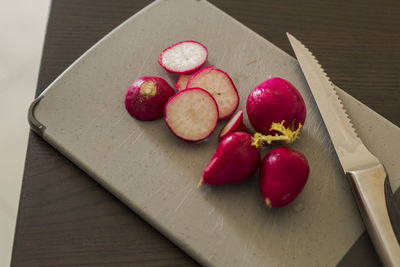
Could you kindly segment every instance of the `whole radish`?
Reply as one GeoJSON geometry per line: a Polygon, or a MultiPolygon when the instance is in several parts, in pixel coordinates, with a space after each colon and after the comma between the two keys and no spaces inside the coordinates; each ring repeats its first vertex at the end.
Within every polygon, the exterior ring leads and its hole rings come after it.
{"type": "Polygon", "coordinates": [[[303,98],[296,88],[289,82],[281,78],[271,78],[264,81],[251,91],[248,97],[246,106],[248,118],[255,130],[263,134],[274,134],[275,132],[271,130],[272,123],[279,123],[283,121],[283,124],[285,128],[291,127],[293,130],[304,124],[306,117],[306,107],[303,98]]]}
{"type": "Polygon", "coordinates": [[[175,93],[174,89],[163,79],[159,77],[145,76],[147,77],[142,77],[136,80],[130,85],[126,94],[125,101],[125,106],[130,115],[139,120],[144,120],[146,121],[158,119],[162,117],[164,112],[164,107],[167,102],[175,93]]]}
{"type": "Polygon", "coordinates": [[[223,139],[220,143],[216,151],[204,171],[199,185],[206,184],[214,186],[241,182],[251,177],[257,169],[260,163],[261,157],[260,152],[253,144],[253,139],[249,134],[242,132],[234,132],[223,139]]]}
{"type": "Polygon", "coordinates": [[[282,207],[287,205],[293,201],[300,193],[303,189],[308,179],[309,171],[309,166],[307,160],[303,154],[287,147],[281,147],[270,150],[261,163],[260,176],[260,188],[262,196],[269,207],[282,207]]]}

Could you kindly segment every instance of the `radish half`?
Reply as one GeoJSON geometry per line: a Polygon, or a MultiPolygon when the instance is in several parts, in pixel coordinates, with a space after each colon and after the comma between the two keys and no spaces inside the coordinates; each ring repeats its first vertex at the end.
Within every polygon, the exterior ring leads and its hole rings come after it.
{"type": "Polygon", "coordinates": [[[253,144],[253,139],[249,134],[241,132],[235,132],[225,137],[219,144],[215,153],[205,169],[199,184],[199,186],[206,184],[215,186],[236,183],[238,183],[248,179],[255,173],[260,163],[261,157],[260,152],[253,144]]]}
{"type": "Polygon", "coordinates": [[[190,74],[188,75],[182,74],[180,75],[179,75],[175,84],[175,88],[178,90],[181,90],[186,89],[188,80],[193,76],[190,74]]]}
{"type": "Polygon", "coordinates": [[[223,71],[219,69],[213,69],[214,66],[209,66],[200,70],[193,75],[189,80],[186,88],[190,88],[197,87],[202,88],[206,90],[213,96],[217,103],[219,110],[219,119],[223,119],[229,117],[236,109],[239,103],[239,96],[235,86],[228,74],[223,71]]]}
{"type": "Polygon", "coordinates": [[[170,130],[178,137],[186,141],[193,142],[199,141],[204,139],[211,135],[217,125],[218,119],[218,107],[213,97],[206,91],[200,88],[191,88],[189,89],[182,90],[169,99],[169,100],[165,106],[164,119],[170,130]]]}
{"type": "Polygon", "coordinates": [[[243,120],[243,110],[241,109],[237,111],[228,122],[221,131],[219,135],[219,139],[222,139],[230,134],[234,132],[240,132],[238,131],[250,133],[248,132],[250,132],[248,128],[244,125],[243,120]]]}
{"type": "Polygon", "coordinates": [[[164,107],[166,103],[171,96],[175,94],[174,89],[163,79],[159,77],[147,76],[146,77],[142,77],[134,81],[129,87],[125,97],[125,106],[129,114],[135,118],[139,120],[153,120],[163,117],[164,107]]]}
{"type": "Polygon", "coordinates": [[[206,61],[208,57],[208,51],[206,47],[202,44],[198,42],[194,41],[183,41],[175,44],[163,50],[158,61],[161,66],[169,72],[173,73],[182,74],[192,74],[196,72],[206,61]]]}
{"type": "Polygon", "coordinates": [[[270,150],[269,152],[262,161],[260,172],[260,189],[267,206],[272,207],[282,207],[287,205],[293,201],[300,193],[303,189],[308,179],[309,173],[309,166],[307,160],[303,154],[287,147],[281,147],[270,150]]]}

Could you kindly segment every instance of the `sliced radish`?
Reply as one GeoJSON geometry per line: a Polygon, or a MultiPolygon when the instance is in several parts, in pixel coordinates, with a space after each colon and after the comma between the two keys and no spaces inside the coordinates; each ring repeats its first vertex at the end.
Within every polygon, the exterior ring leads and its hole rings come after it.
{"type": "Polygon", "coordinates": [[[188,80],[192,77],[192,74],[186,75],[183,74],[179,75],[175,84],[175,86],[177,90],[181,90],[186,89],[187,84],[188,80]]]}
{"type": "Polygon", "coordinates": [[[194,41],[183,41],[175,44],[163,50],[158,61],[161,66],[169,72],[173,73],[182,74],[192,74],[196,72],[203,65],[207,59],[208,55],[208,51],[206,47],[202,44],[198,42],[194,41]]]}
{"type": "Polygon", "coordinates": [[[178,137],[184,140],[191,142],[199,141],[204,139],[211,135],[217,125],[218,119],[218,107],[213,97],[206,91],[200,88],[191,88],[180,91],[172,97],[170,98],[165,107],[164,116],[164,120],[171,131],[178,137]]]}
{"type": "Polygon", "coordinates": [[[244,132],[249,133],[249,129],[244,125],[243,120],[243,110],[241,109],[237,111],[228,122],[221,131],[219,135],[219,139],[223,139],[226,136],[234,132],[244,132]]]}
{"type": "Polygon", "coordinates": [[[218,105],[219,111],[219,119],[223,119],[230,116],[236,109],[239,103],[239,96],[235,86],[228,74],[223,71],[219,69],[213,69],[214,66],[209,66],[200,70],[193,75],[189,80],[186,88],[192,88],[197,87],[202,88],[206,90],[213,96],[216,101],[218,105]]]}

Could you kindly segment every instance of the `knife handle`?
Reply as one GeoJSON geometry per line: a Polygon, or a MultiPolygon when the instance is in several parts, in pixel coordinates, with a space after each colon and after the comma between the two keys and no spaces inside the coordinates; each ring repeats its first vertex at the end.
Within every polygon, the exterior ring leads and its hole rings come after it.
{"type": "Polygon", "coordinates": [[[382,262],[386,266],[400,266],[400,246],[395,235],[389,216],[386,203],[384,186],[387,175],[382,164],[377,164],[379,165],[367,169],[356,171],[350,171],[346,173],[361,214],[370,237],[377,252],[382,262]]]}

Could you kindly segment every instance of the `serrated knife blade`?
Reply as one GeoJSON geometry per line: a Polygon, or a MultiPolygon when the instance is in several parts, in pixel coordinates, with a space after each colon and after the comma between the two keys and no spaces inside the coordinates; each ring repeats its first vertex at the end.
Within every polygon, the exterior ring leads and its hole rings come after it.
{"type": "Polygon", "coordinates": [[[389,213],[397,215],[389,217],[387,205],[390,200],[390,194],[392,194],[385,169],[378,159],[370,152],[358,136],[342,103],[335,90],[333,85],[322,67],[317,60],[307,48],[291,34],[287,33],[288,38],[297,58],[301,68],[316,102],[343,169],[347,177],[351,187],[368,232],[379,256],[382,262],[385,266],[400,266],[400,238],[399,227],[397,227],[398,222],[393,219],[393,217],[398,217],[398,210],[393,210],[389,213]]]}
{"type": "Polygon", "coordinates": [[[347,172],[377,165],[379,161],[365,146],[356,133],[347,113],[335,90],[333,85],[323,69],[319,63],[308,49],[306,48],[296,39],[288,33],[288,37],[308,83],[321,114],[338,156],[345,173],[347,172]]]}

